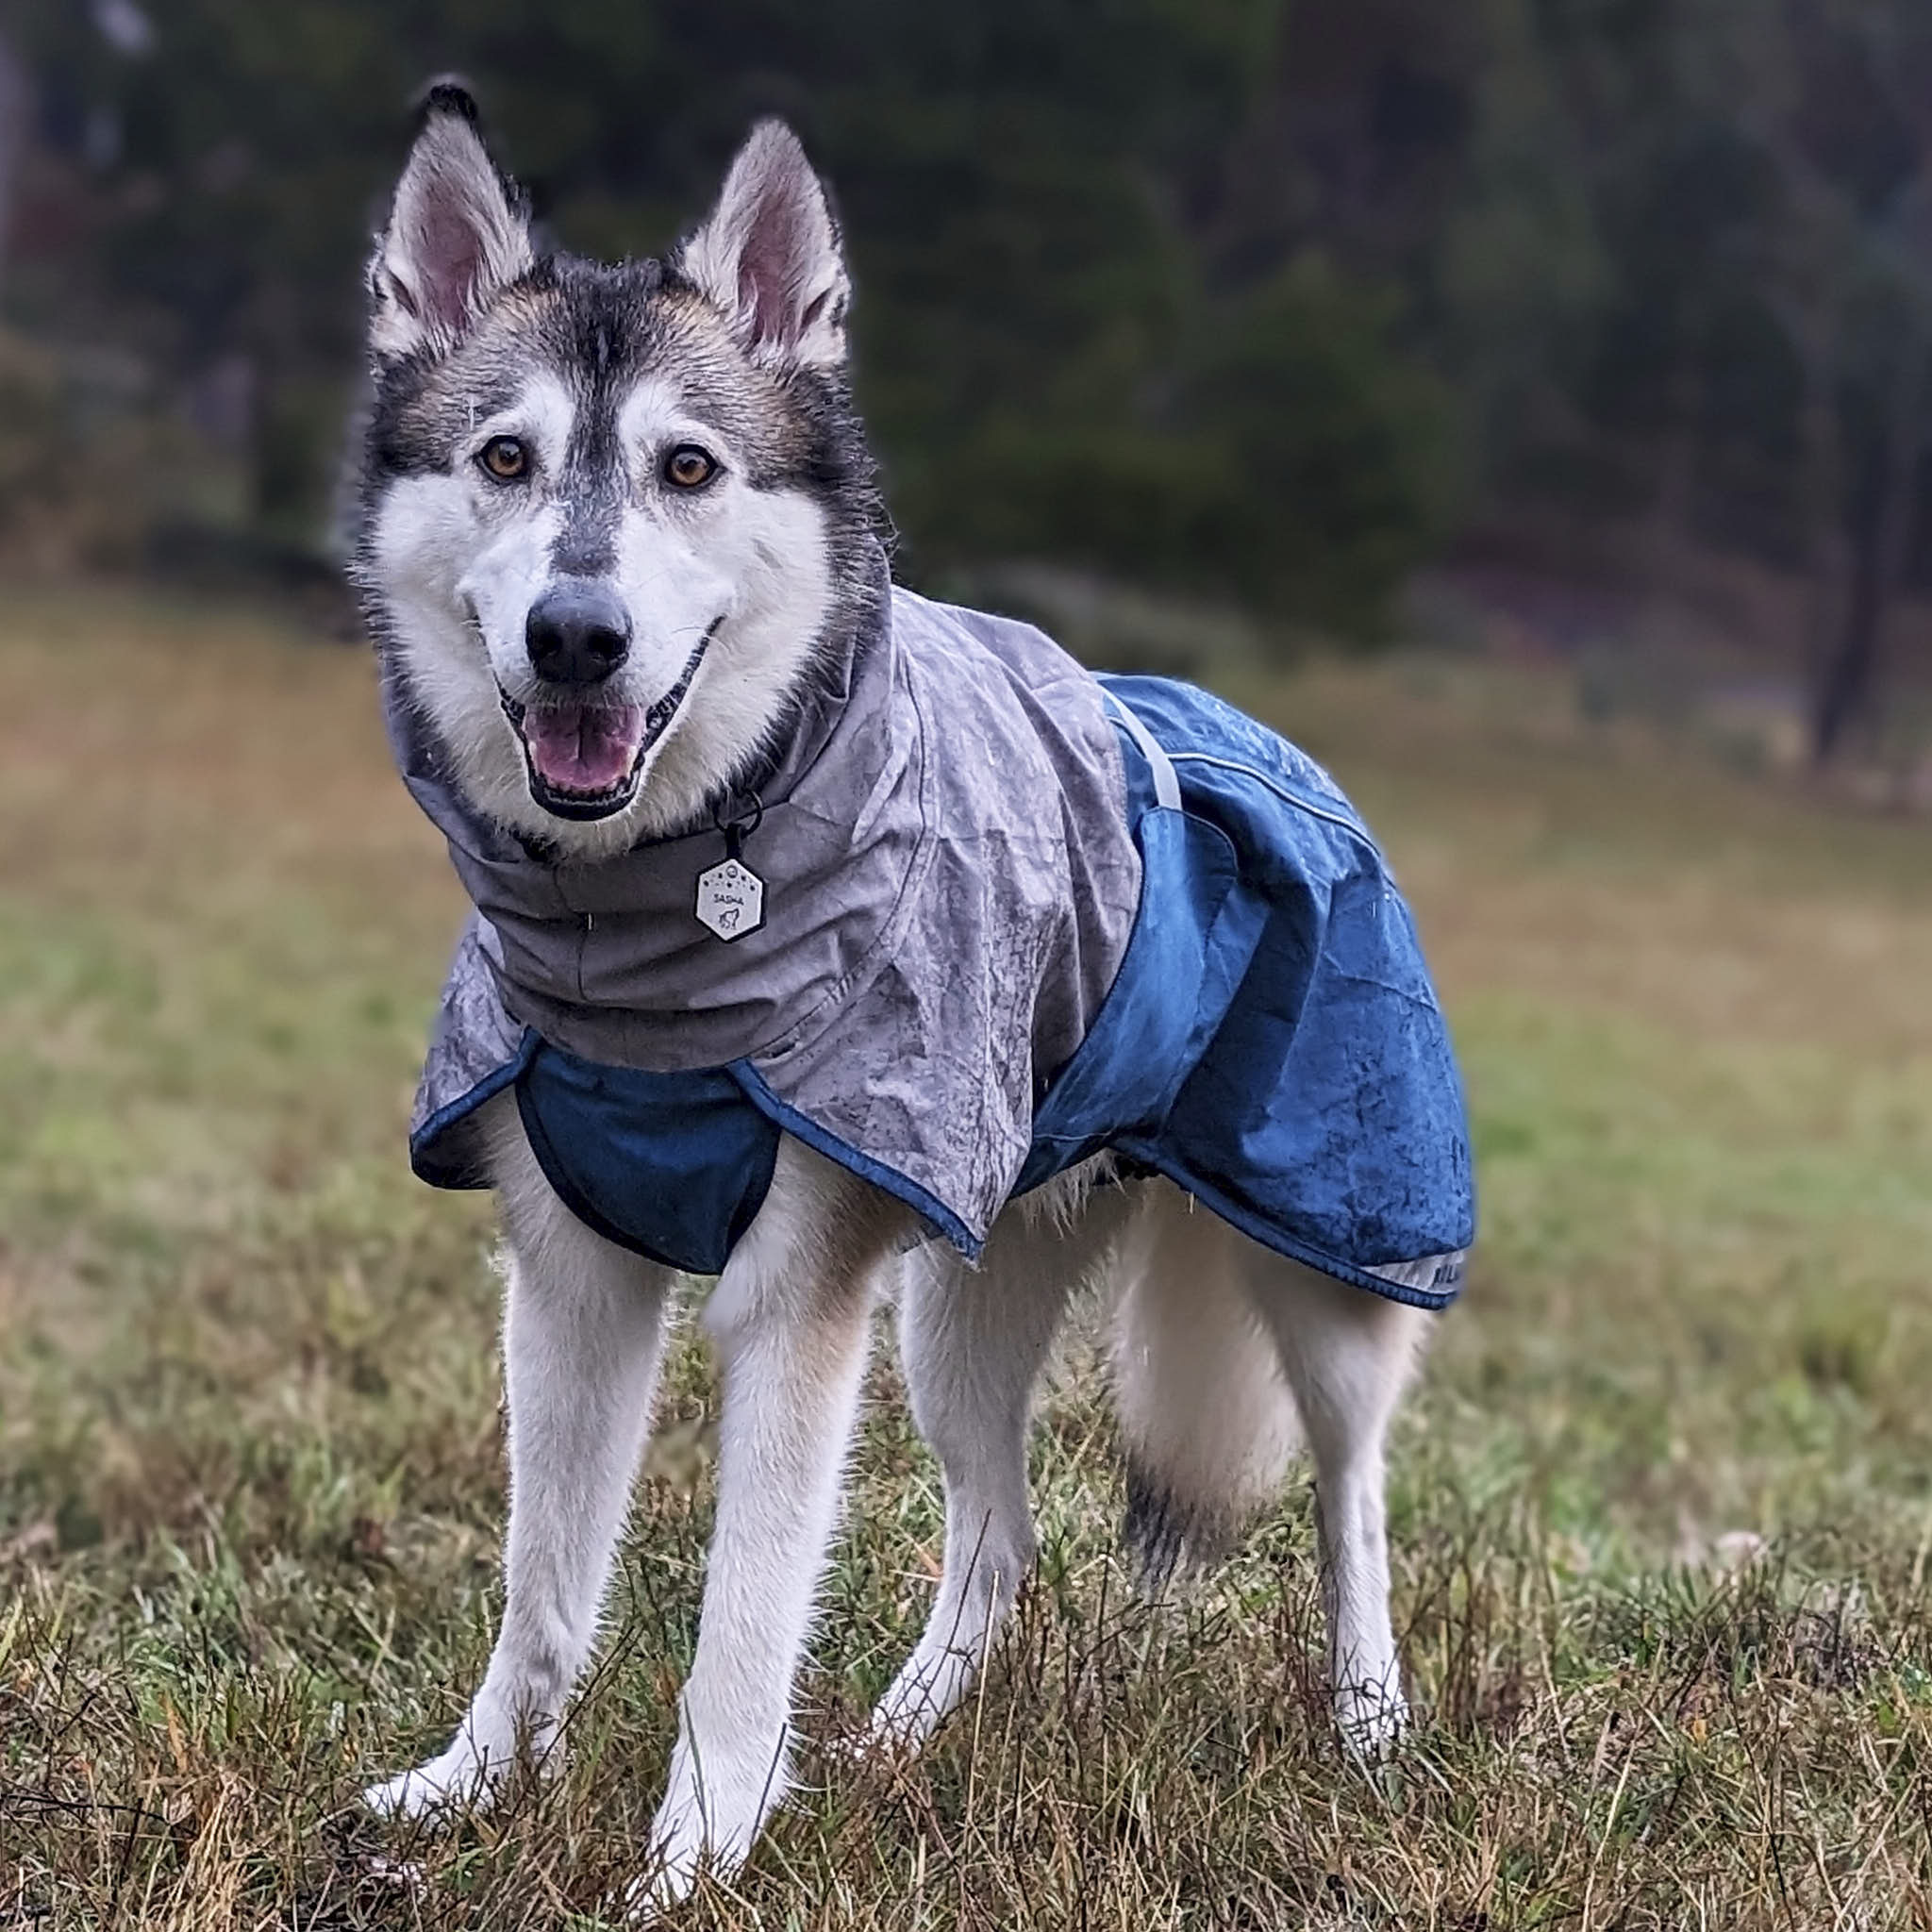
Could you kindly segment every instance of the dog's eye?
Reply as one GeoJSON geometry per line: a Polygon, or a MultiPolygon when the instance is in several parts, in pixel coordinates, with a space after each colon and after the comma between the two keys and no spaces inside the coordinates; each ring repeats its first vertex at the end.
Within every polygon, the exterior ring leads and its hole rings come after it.
{"type": "Polygon", "coordinates": [[[687,490],[695,489],[709,481],[715,473],[717,465],[713,458],[700,446],[689,443],[676,446],[667,456],[664,466],[664,476],[675,487],[687,490]]]}
{"type": "Polygon", "coordinates": [[[514,480],[523,476],[529,467],[528,453],[524,443],[516,438],[504,436],[491,439],[480,452],[479,462],[495,478],[505,481],[514,480]]]}

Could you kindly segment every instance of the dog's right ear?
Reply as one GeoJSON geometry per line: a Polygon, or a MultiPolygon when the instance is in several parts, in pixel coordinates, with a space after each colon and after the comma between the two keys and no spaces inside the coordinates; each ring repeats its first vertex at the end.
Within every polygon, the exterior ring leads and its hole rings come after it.
{"type": "Polygon", "coordinates": [[[396,191],[392,210],[370,262],[371,348],[378,368],[422,350],[439,354],[452,347],[498,292],[534,265],[525,197],[497,169],[479,133],[475,103],[464,88],[445,81],[431,88],[424,103],[418,134],[396,191]]]}

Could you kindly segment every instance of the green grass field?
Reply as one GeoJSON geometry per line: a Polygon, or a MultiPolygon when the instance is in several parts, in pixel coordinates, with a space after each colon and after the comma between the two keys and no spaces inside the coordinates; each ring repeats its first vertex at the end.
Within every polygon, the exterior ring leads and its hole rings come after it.
{"type": "MultiPolygon", "coordinates": [[[[1932,1924],[1932,832],[1837,815],[1638,737],[1585,729],[1560,679],[1402,658],[1232,690],[1326,758],[1376,824],[1416,905],[1464,1054],[1481,1163],[1485,1235],[1466,1302],[1444,1321],[1392,1454],[1396,1613],[1421,1723],[1400,1759],[1372,1778],[1346,1766],[1324,1727],[1307,1479],[1228,1566],[1174,1607],[1136,1606],[1112,1556],[1120,1496],[1091,1364],[1070,1348],[1035,1441],[1043,1567],[1001,1669],[915,1769],[855,1774],[808,1758],[806,1788],[733,1889],[711,1888],[683,1924],[770,1927],[1860,1927],[1932,1924]]],[[[709,1503],[711,1380],[695,1343],[677,1359],[599,1671],[578,1703],[563,1782],[446,1840],[390,1840],[352,1818],[354,1790],[441,1741],[481,1669],[495,1611],[503,1484],[488,1211],[413,1182],[401,1143],[425,1025],[459,908],[440,848],[388,770],[363,655],[304,644],[245,615],[89,596],[12,598],[0,620],[0,1925],[590,1926],[640,1858],[693,1637],[709,1503]]],[[[883,1351],[805,1703],[809,1734],[836,1739],[903,1658],[929,1599],[941,1531],[937,1489],[883,1351]]]]}

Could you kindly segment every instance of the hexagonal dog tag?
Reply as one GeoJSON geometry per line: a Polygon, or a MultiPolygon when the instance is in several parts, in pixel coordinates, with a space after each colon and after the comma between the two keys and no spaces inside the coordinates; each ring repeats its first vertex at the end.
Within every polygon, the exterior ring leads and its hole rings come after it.
{"type": "Polygon", "coordinates": [[[764,882],[737,858],[729,858],[696,876],[695,918],[723,941],[732,941],[757,930],[762,924],[764,882]]]}

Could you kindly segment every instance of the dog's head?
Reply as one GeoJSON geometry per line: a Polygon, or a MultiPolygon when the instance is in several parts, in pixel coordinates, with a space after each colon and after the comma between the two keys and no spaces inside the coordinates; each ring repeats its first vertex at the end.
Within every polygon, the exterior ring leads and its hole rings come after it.
{"type": "Polygon", "coordinates": [[[743,145],[710,216],[666,259],[609,267],[534,250],[524,199],[490,158],[469,96],[447,86],[433,92],[370,268],[375,397],[368,435],[358,573],[375,625],[473,804],[504,824],[579,858],[685,826],[783,730],[815,662],[869,583],[872,471],[845,387],[847,275],[824,192],[791,130],[768,121],[743,145]]]}

